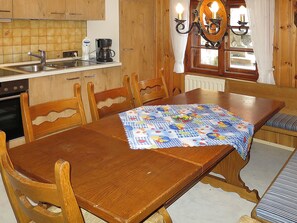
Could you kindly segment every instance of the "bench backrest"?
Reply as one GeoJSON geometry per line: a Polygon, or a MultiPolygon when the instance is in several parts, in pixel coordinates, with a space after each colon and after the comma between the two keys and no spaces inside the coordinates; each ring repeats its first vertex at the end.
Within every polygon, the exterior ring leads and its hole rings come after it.
{"type": "Polygon", "coordinates": [[[247,81],[236,80],[232,79],[226,79],[225,86],[225,91],[227,92],[247,95],[265,98],[268,98],[280,101],[284,101],[285,102],[285,106],[281,111],[281,113],[284,113],[293,115],[297,115],[297,88],[283,87],[268,84],[264,84],[247,81]]]}

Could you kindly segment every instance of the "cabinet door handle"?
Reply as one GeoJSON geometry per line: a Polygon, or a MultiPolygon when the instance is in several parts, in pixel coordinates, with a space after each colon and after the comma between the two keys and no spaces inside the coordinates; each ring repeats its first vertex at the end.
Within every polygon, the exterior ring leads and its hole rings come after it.
{"type": "Polygon", "coordinates": [[[91,75],[83,76],[86,78],[94,78],[95,76],[95,74],[91,75]]]}
{"type": "Polygon", "coordinates": [[[82,15],[82,13],[69,13],[69,15],[82,15]]]}
{"type": "Polygon", "coordinates": [[[126,51],[131,51],[135,49],[133,48],[124,48],[121,50],[126,51]]]}
{"type": "Polygon", "coordinates": [[[81,78],[79,77],[75,77],[71,78],[66,78],[66,80],[77,80],[81,78]]]}
{"type": "Polygon", "coordinates": [[[60,12],[51,12],[51,14],[58,15],[64,15],[66,13],[60,12]]]}
{"type": "Polygon", "coordinates": [[[0,12],[12,12],[9,10],[0,10],[0,12]]]}

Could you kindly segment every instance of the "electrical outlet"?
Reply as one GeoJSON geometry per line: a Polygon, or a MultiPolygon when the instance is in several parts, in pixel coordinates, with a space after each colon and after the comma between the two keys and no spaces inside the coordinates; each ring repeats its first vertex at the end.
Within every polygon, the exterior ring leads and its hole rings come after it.
{"type": "Polygon", "coordinates": [[[67,52],[63,52],[63,58],[72,57],[77,57],[78,55],[78,51],[65,51],[67,52]]]}

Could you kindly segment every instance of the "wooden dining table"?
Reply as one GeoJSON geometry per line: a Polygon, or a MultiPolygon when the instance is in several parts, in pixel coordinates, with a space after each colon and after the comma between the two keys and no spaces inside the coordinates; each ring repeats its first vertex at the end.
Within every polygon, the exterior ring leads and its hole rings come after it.
{"type": "MultiPolygon", "coordinates": [[[[240,171],[247,163],[249,159],[243,160],[234,148],[229,145],[182,148],[177,147],[173,148],[146,150],[134,150],[130,149],[121,120],[118,115],[113,115],[95,122],[50,136],[9,150],[9,154],[16,169],[22,173],[34,179],[44,182],[54,182],[54,163],[59,159],[69,160],[71,167],[71,183],[79,206],[99,217],[109,222],[140,222],[162,207],[167,207],[199,181],[210,184],[216,187],[220,187],[227,191],[232,191],[249,200],[256,201],[260,198],[256,190],[251,191],[240,178],[240,171]],[[209,175],[211,171],[222,175],[224,179],[209,175]]],[[[254,125],[256,131],[271,117],[283,107],[285,103],[268,99],[196,89],[192,91],[154,102],[153,105],[176,104],[216,104],[225,109],[230,111],[254,125]]]]}

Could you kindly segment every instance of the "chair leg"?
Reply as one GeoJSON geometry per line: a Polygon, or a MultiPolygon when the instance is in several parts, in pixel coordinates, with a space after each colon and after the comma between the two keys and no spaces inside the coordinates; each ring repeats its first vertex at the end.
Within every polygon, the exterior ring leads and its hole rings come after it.
{"type": "Polygon", "coordinates": [[[172,220],[168,212],[165,207],[163,207],[159,209],[158,212],[158,213],[162,215],[164,219],[163,222],[166,223],[172,223],[172,220]]]}

